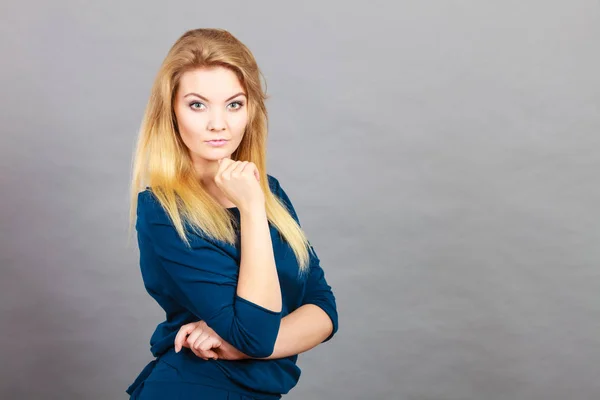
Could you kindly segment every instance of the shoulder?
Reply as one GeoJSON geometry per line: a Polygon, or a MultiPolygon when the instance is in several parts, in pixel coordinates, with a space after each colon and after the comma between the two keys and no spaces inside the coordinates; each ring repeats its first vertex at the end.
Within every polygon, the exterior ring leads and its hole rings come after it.
{"type": "Polygon", "coordinates": [[[138,193],[138,201],[142,202],[146,202],[156,200],[153,193],[152,192],[151,188],[147,186],[144,190],[138,193]]]}
{"type": "MultiPolygon", "coordinates": [[[[152,236],[161,235],[161,240],[166,241],[175,241],[179,243],[181,239],[173,220],[156,195],[150,187],[146,187],[146,189],[138,193],[136,228],[140,231],[144,231],[152,236]]],[[[184,219],[180,216],[187,239],[191,242],[197,243],[206,241],[208,238],[199,230],[192,226],[184,219]]]]}
{"type": "Polygon", "coordinates": [[[278,197],[283,203],[292,217],[298,222],[298,217],[295,209],[290,198],[286,192],[282,187],[278,179],[270,175],[269,175],[271,189],[274,195],[278,197]]]}
{"type": "Polygon", "coordinates": [[[138,203],[138,212],[144,209],[155,207],[155,206],[160,204],[158,200],[150,187],[146,187],[143,191],[139,192],[137,197],[138,203]]]}
{"type": "Polygon", "coordinates": [[[169,223],[170,221],[168,214],[150,187],[146,187],[146,189],[138,193],[137,210],[137,217],[138,219],[148,220],[156,222],[165,222],[169,223]]]}
{"type": "Polygon", "coordinates": [[[269,180],[269,185],[272,192],[274,194],[284,202],[288,207],[289,209],[291,206],[291,202],[287,194],[282,187],[279,180],[273,176],[271,175],[267,175],[269,180]]]}
{"type": "Polygon", "coordinates": [[[273,193],[278,193],[280,189],[280,184],[277,178],[276,179],[273,175],[267,174],[268,182],[270,188],[273,193]]]}

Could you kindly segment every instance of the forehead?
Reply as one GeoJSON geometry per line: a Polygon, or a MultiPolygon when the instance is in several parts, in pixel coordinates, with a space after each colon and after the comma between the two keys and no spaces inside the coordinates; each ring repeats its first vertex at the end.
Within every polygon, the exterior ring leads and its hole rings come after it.
{"type": "Polygon", "coordinates": [[[181,96],[185,96],[187,93],[194,92],[215,101],[224,100],[236,93],[244,91],[242,85],[234,72],[229,69],[222,67],[212,67],[210,68],[200,68],[187,71],[181,76],[178,91],[181,96]]]}

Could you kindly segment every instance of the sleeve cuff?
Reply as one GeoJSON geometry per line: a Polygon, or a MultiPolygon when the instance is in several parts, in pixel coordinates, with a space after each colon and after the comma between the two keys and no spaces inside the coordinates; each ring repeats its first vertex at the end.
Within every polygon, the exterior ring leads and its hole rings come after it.
{"type": "MultiPolygon", "coordinates": [[[[236,303],[240,303],[240,302],[245,305],[250,307],[249,312],[256,312],[256,311],[256,310],[260,311],[270,314],[275,315],[279,315],[283,312],[282,311],[278,312],[273,311],[263,307],[255,303],[243,298],[236,294],[236,303]],[[255,310],[251,310],[253,309],[251,308],[257,309],[255,310]]],[[[248,307],[243,306],[246,308],[248,307]]]]}

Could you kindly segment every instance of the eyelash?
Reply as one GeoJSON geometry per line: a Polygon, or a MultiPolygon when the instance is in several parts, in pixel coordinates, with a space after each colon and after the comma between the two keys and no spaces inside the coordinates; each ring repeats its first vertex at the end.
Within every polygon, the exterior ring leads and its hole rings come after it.
{"type": "MultiPolygon", "coordinates": [[[[244,106],[244,102],[240,101],[236,101],[231,103],[228,105],[237,104],[240,106],[237,108],[233,109],[233,111],[238,111],[244,106]]],[[[192,105],[197,104],[201,104],[205,105],[203,103],[196,101],[189,103],[190,108],[191,108],[194,110],[199,110],[201,109],[197,108],[192,107],[192,105]]]]}

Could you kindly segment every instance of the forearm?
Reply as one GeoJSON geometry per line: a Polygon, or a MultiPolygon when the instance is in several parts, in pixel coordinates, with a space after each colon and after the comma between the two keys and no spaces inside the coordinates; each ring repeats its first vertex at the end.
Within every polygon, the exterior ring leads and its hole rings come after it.
{"type": "Polygon", "coordinates": [[[258,359],[273,359],[282,358],[302,353],[315,347],[321,343],[331,334],[333,327],[331,320],[327,314],[319,307],[313,304],[307,304],[300,307],[282,319],[274,350],[272,354],[268,357],[258,359]]]}
{"type": "Polygon", "coordinates": [[[265,207],[255,207],[248,210],[242,210],[240,214],[241,257],[237,288],[237,294],[241,297],[274,312],[281,312],[282,306],[281,291],[275,262],[272,242],[265,207]]]}

